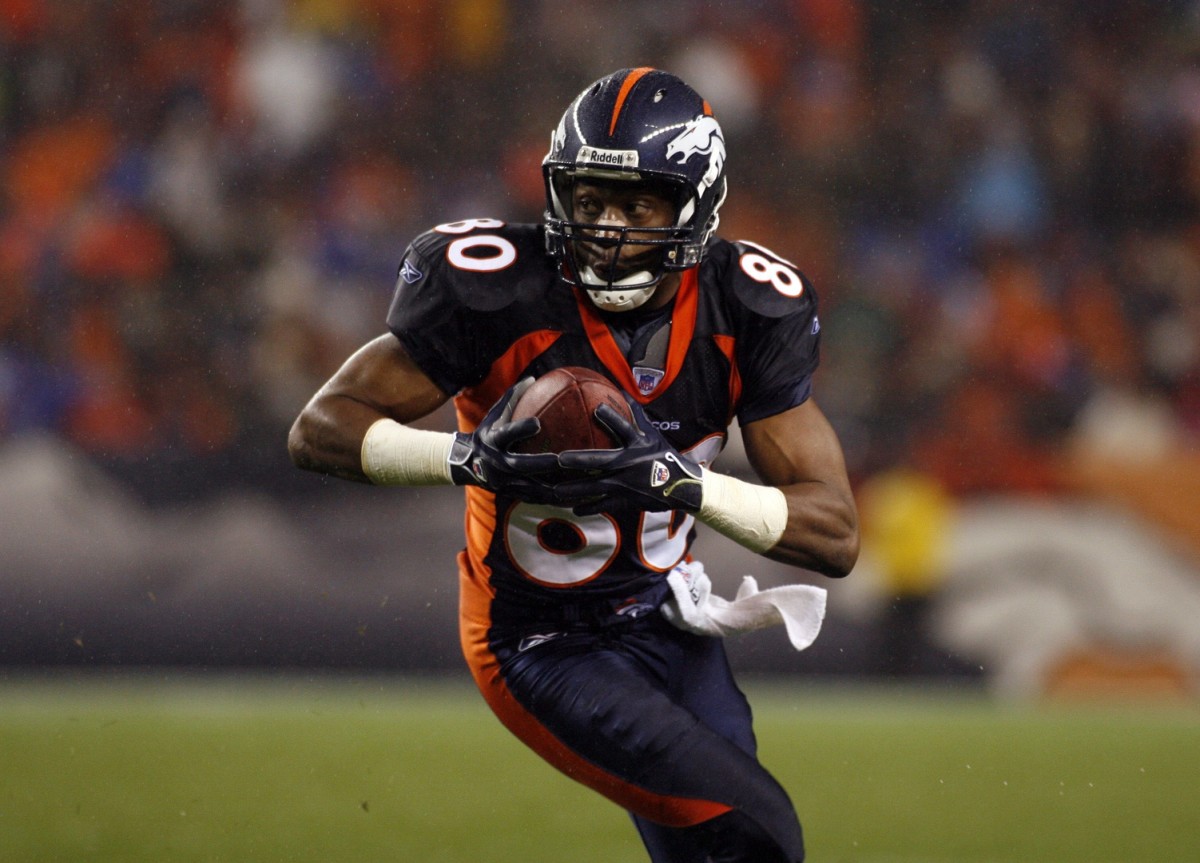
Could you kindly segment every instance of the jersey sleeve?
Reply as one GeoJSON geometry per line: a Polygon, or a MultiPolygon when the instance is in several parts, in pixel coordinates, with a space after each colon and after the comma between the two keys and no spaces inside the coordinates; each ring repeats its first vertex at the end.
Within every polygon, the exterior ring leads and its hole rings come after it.
{"type": "Polygon", "coordinates": [[[451,301],[440,274],[414,244],[407,249],[400,269],[387,319],[388,328],[401,342],[406,352],[430,379],[448,394],[455,394],[465,385],[464,381],[470,377],[470,362],[464,351],[451,349],[454,345],[462,343],[463,321],[451,301]]]}
{"type": "Polygon", "coordinates": [[[734,289],[742,309],[742,325],[738,334],[737,364],[742,383],[742,394],[737,407],[738,422],[743,425],[785,411],[806,401],[811,396],[813,375],[819,363],[820,328],[816,294],[810,281],[790,263],[755,245],[738,243],[739,256],[733,264],[734,289]]]}
{"type": "Polygon", "coordinates": [[[480,335],[486,331],[485,313],[474,303],[463,300],[479,296],[472,288],[470,273],[453,267],[447,260],[446,249],[452,238],[435,230],[420,235],[406,250],[398,275],[394,294],[387,316],[387,327],[400,341],[408,354],[427,376],[445,392],[452,395],[464,388],[479,382],[487,373],[492,358],[488,354],[487,340],[480,335]]]}

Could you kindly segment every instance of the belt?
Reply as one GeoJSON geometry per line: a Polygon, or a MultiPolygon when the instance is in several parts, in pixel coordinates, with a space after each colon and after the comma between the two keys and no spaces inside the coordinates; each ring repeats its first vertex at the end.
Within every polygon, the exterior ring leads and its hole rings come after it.
{"type": "Polygon", "coordinates": [[[591,628],[624,625],[658,612],[658,608],[671,592],[664,578],[636,593],[622,597],[605,597],[568,602],[530,604],[517,602],[506,602],[498,597],[493,603],[493,618],[525,627],[527,624],[591,628]]]}

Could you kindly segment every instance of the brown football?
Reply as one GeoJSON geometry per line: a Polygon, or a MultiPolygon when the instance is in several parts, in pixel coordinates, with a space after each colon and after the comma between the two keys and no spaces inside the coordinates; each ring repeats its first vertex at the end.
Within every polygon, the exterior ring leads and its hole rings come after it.
{"type": "Polygon", "coordinates": [[[555,369],[541,376],[524,392],[514,408],[512,416],[513,421],[533,416],[539,419],[541,428],[537,434],[512,445],[512,451],[531,454],[558,453],[568,450],[616,448],[619,444],[594,417],[595,408],[606,402],[632,423],[632,414],[620,390],[604,376],[587,368],[568,366],[555,369]]]}

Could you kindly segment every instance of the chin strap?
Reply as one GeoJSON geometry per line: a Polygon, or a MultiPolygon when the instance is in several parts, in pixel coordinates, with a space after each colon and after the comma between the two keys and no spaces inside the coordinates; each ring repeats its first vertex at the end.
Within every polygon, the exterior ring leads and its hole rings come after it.
{"type": "Polygon", "coordinates": [[[648,271],[638,271],[612,283],[597,277],[589,266],[581,272],[580,280],[593,304],[606,311],[615,312],[629,311],[644,305],[653,295],[662,277],[656,278],[648,271]]]}
{"type": "Polygon", "coordinates": [[[587,293],[592,303],[601,310],[609,312],[620,312],[631,311],[644,305],[654,293],[654,287],[644,289],[617,291],[604,291],[588,288],[587,293]]]}

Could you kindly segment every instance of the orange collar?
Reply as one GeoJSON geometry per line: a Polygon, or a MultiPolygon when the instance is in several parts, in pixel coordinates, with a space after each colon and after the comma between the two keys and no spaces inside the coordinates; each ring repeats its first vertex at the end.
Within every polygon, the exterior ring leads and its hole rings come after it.
{"type": "Polygon", "coordinates": [[[640,393],[628,362],[599,313],[581,291],[576,291],[576,300],[589,341],[597,356],[622,387],[641,404],[648,404],[668,388],[680,371],[695,329],[698,305],[698,269],[694,267],[682,273],[680,286],[674,299],[675,307],[671,316],[672,327],[663,379],[649,396],[640,393]]]}

